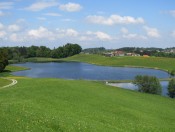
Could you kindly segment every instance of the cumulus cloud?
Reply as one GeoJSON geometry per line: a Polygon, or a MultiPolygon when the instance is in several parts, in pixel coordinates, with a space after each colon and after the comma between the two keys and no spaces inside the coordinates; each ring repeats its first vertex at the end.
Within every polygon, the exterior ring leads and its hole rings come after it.
{"type": "Polygon", "coordinates": [[[47,8],[56,6],[59,4],[57,2],[53,2],[52,0],[52,2],[48,2],[42,1],[43,2],[38,2],[34,3],[28,7],[24,8],[25,10],[34,11],[40,11],[47,8]]]}
{"type": "Polygon", "coordinates": [[[9,36],[10,41],[16,42],[20,41],[19,40],[16,33],[14,33],[9,36]]]}
{"type": "Polygon", "coordinates": [[[112,40],[112,37],[108,34],[100,31],[96,32],[93,32],[89,31],[88,30],[87,35],[95,35],[96,38],[103,41],[107,41],[112,40]]]}
{"type": "Polygon", "coordinates": [[[169,14],[170,14],[175,17],[175,10],[171,10],[170,12],[169,10],[169,14]]]}
{"type": "Polygon", "coordinates": [[[15,3],[12,2],[0,2],[0,9],[9,9],[13,8],[13,4],[15,3]]]}
{"type": "Polygon", "coordinates": [[[38,20],[45,21],[47,19],[44,17],[37,17],[38,20]]]}
{"type": "Polygon", "coordinates": [[[79,35],[78,31],[75,30],[70,28],[71,29],[56,29],[56,31],[58,35],[59,39],[61,37],[77,37],[79,35]]]}
{"type": "Polygon", "coordinates": [[[51,13],[46,13],[43,15],[50,16],[61,16],[61,15],[57,13],[53,13],[49,12],[51,13]]]}
{"type": "Polygon", "coordinates": [[[0,38],[4,38],[5,37],[7,33],[4,31],[0,31],[0,38]]]}
{"type": "Polygon", "coordinates": [[[76,30],[69,28],[71,29],[63,29],[49,30],[45,27],[41,27],[43,26],[39,27],[38,29],[33,29],[28,31],[27,35],[31,38],[38,39],[52,40],[56,40],[56,39],[69,37],[72,38],[76,38],[79,34],[76,30]]]}
{"type": "Polygon", "coordinates": [[[97,32],[95,33],[98,39],[99,38],[101,40],[105,40],[103,41],[107,40],[111,40],[113,38],[111,36],[103,32],[97,32]]]}
{"type": "Polygon", "coordinates": [[[120,31],[124,34],[128,34],[128,32],[129,32],[127,28],[123,27],[122,27],[120,31]]]}
{"type": "Polygon", "coordinates": [[[100,24],[105,25],[109,25],[109,26],[117,24],[142,24],[144,23],[144,19],[140,17],[139,18],[135,18],[130,16],[124,16],[116,15],[112,15],[107,18],[102,16],[90,15],[91,16],[87,16],[86,19],[89,23],[100,24]]]}
{"type": "Polygon", "coordinates": [[[66,31],[65,29],[65,33],[68,37],[69,36],[77,37],[79,33],[75,30],[73,29],[67,29],[66,31]]]}
{"type": "Polygon", "coordinates": [[[0,29],[1,31],[4,27],[4,26],[1,22],[0,24],[0,29]]]}
{"type": "Polygon", "coordinates": [[[76,12],[81,10],[82,8],[83,7],[79,4],[75,3],[68,2],[70,3],[65,4],[61,4],[59,7],[59,9],[64,11],[71,12],[76,12]]]}
{"type": "Polygon", "coordinates": [[[79,40],[82,41],[89,41],[93,40],[93,38],[85,35],[83,35],[79,37],[79,40]]]}
{"type": "Polygon", "coordinates": [[[41,26],[37,29],[33,29],[28,31],[28,35],[33,38],[38,39],[44,39],[53,40],[55,35],[54,36],[53,32],[50,31],[46,28],[41,26]]]}
{"type": "Polygon", "coordinates": [[[8,30],[11,32],[17,32],[21,30],[21,27],[15,24],[10,25],[8,26],[8,30]]]}
{"type": "Polygon", "coordinates": [[[133,33],[129,33],[131,34],[123,34],[122,37],[128,39],[147,39],[147,37],[145,36],[133,33]]]}
{"type": "Polygon", "coordinates": [[[122,27],[120,31],[121,31],[122,35],[121,39],[124,39],[122,38],[127,39],[147,39],[147,37],[146,36],[135,33],[130,33],[127,28],[123,27],[122,27]]]}
{"type": "Polygon", "coordinates": [[[175,31],[173,31],[171,35],[173,35],[171,36],[175,38],[175,31]]]}
{"type": "Polygon", "coordinates": [[[159,33],[158,29],[149,27],[147,26],[145,26],[143,27],[146,32],[147,32],[147,36],[154,38],[159,38],[160,37],[160,33],[159,33]]]}

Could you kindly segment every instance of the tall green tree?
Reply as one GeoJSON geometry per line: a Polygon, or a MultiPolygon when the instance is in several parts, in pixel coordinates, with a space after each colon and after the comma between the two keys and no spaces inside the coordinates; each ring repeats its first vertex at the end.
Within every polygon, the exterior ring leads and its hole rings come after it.
{"type": "Polygon", "coordinates": [[[28,59],[30,57],[36,57],[36,53],[39,48],[38,46],[33,46],[32,44],[32,46],[27,48],[27,55],[28,59]]]}
{"type": "Polygon", "coordinates": [[[51,50],[45,46],[41,46],[37,49],[36,54],[36,56],[39,57],[50,57],[50,54],[51,50]]]}
{"type": "Polygon", "coordinates": [[[136,79],[133,81],[133,85],[134,83],[137,87],[138,85],[138,91],[141,92],[155,94],[161,94],[162,89],[161,85],[159,81],[156,77],[152,76],[146,76],[138,75],[134,78],[136,79]]]}
{"type": "Polygon", "coordinates": [[[174,98],[175,98],[175,79],[174,78],[170,80],[168,86],[168,93],[169,97],[174,98]]]}
{"type": "Polygon", "coordinates": [[[0,49],[0,72],[2,72],[8,64],[8,53],[6,49],[0,49]]]}

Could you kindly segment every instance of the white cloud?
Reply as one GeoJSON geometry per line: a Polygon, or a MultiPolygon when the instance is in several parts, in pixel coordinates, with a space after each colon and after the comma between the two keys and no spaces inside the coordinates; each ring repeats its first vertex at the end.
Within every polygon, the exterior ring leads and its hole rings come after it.
{"type": "Polygon", "coordinates": [[[170,14],[175,17],[175,10],[171,10],[170,12],[169,10],[169,14],[170,14]]]}
{"type": "Polygon", "coordinates": [[[4,38],[5,37],[7,33],[4,31],[0,31],[0,38],[4,38]]]}
{"type": "Polygon", "coordinates": [[[0,2],[0,9],[9,9],[13,8],[13,2],[0,2]]]}
{"type": "Polygon", "coordinates": [[[55,34],[54,36],[53,32],[49,31],[47,28],[40,26],[42,27],[40,27],[37,29],[33,29],[28,31],[28,35],[33,38],[38,39],[46,39],[51,40],[55,39],[55,34]]]}
{"type": "Polygon", "coordinates": [[[130,34],[126,34],[122,35],[123,38],[130,39],[147,39],[147,37],[142,35],[131,33],[130,34]]]}
{"type": "Polygon", "coordinates": [[[11,25],[9,25],[8,28],[9,31],[12,32],[17,32],[21,30],[20,26],[19,26],[15,24],[11,25]]]}
{"type": "Polygon", "coordinates": [[[147,36],[154,38],[159,38],[160,37],[160,33],[159,33],[158,29],[154,28],[151,28],[147,26],[145,26],[143,27],[146,32],[147,32],[147,36]]]}
{"type": "Polygon", "coordinates": [[[21,19],[17,19],[16,22],[16,23],[21,24],[27,23],[25,22],[27,21],[23,18],[19,18],[21,19]]]}
{"type": "Polygon", "coordinates": [[[16,33],[14,33],[10,35],[9,38],[10,40],[14,42],[18,42],[19,40],[16,33]]]}
{"type": "Polygon", "coordinates": [[[173,35],[171,36],[175,38],[175,31],[173,31],[171,35],[173,35]]]}
{"type": "Polygon", "coordinates": [[[147,37],[146,36],[135,33],[129,33],[128,29],[124,27],[122,27],[120,31],[121,31],[122,34],[123,35],[119,37],[122,39],[124,38],[125,39],[147,39],[147,37]]]}
{"type": "Polygon", "coordinates": [[[0,29],[1,31],[4,27],[4,26],[1,22],[0,24],[0,29]]]}
{"type": "Polygon", "coordinates": [[[98,36],[96,37],[100,39],[101,40],[105,40],[103,41],[107,40],[111,40],[112,39],[111,36],[103,32],[98,32],[94,33],[98,36]]]}
{"type": "Polygon", "coordinates": [[[47,19],[44,17],[37,17],[38,20],[45,21],[47,19]]]}
{"type": "Polygon", "coordinates": [[[93,32],[89,31],[88,30],[87,35],[93,35],[94,36],[95,34],[95,38],[96,38],[103,41],[107,41],[112,40],[112,37],[106,33],[99,31],[97,32],[93,32]]]}
{"type": "Polygon", "coordinates": [[[67,29],[66,31],[66,35],[69,36],[77,37],[78,36],[78,32],[76,30],[72,29],[67,29]]]}
{"type": "Polygon", "coordinates": [[[93,40],[93,38],[89,36],[83,35],[85,36],[80,36],[79,39],[81,41],[89,41],[93,40]]]}
{"type": "Polygon", "coordinates": [[[9,40],[12,42],[26,42],[30,39],[28,38],[27,38],[26,34],[22,33],[24,34],[15,33],[11,33],[13,34],[7,35],[9,36],[9,40]]]}
{"type": "Polygon", "coordinates": [[[60,14],[56,13],[46,13],[43,15],[50,16],[62,16],[60,14]]]}
{"type": "Polygon", "coordinates": [[[124,34],[128,34],[128,29],[124,27],[122,27],[120,31],[124,34]]]}
{"type": "Polygon", "coordinates": [[[66,19],[62,19],[62,21],[67,22],[74,22],[75,20],[67,18],[66,19]]]}
{"type": "Polygon", "coordinates": [[[56,29],[57,33],[58,33],[58,37],[67,37],[65,36],[72,37],[77,37],[79,35],[78,31],[77,31],[73,29],[56,29]]]}
{"type": "Polygon", "coordinates": [[[47,8],[55,6],[56,6],[59,4],[56,2],[51,1],[53,2],[47,2],[41,1],[43,2],[38,2],[33,4],[30,6],[25,8],[26,10],[33,11],[40,11],[47,8]]]}
{"type": "Polygon", "coordinates": [[[71,12],[76,12],[81,10],[82,8],[82,6],[80,4],[74,3],[69,2],[68,4],[63,4],[59,6],[59,9],[64,11],[71,12]]]}
{"type": "Polygon", "coordinates": [[[102,16],[98,16],[94,15],[90,16],[92,15],[88,16],[87,15],[86,19],[88,22],[96,24],[108,25],[112,26],[110,25],[121,24],[142,24],[144,23],[144,19],[140,17],[139,18],[135,18],[130,16],[123,16],[123,17],[119,15],[112,15],[107,18],[106,18],[102,16]]]}

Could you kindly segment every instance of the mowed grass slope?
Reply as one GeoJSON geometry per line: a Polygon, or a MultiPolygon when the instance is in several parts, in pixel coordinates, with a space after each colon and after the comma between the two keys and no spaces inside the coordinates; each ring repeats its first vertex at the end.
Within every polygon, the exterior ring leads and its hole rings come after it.
{"type": "Polygon", "coordinates": [[[7,79],[0,78],[0,89],[4,86],[5,86],[11,83],[11,81],[9,80],[5,80],[7,79]]]}
{"type": "Polygon", "coordinates": [[[143,67],[160,69],[165,70],[175,70],[175,58],[171,58],[153,57],[107,57],[100,55],[93,55],[79,54],[65,59],[63,60],[70,61],[77,61],[89,63],[93,64],[109,66],[120,66],[137,67],[143,67]]]}
{"type": "Polygon", "coordinates": [[[0,131],[12,132],[29,131],[34,131],[38,132],[42,131],[49,132],[55,131],[66,132],[70,132],[87,131],[91,132],[95,131],[100,132],[123,132],[127,131],[140,132],[174,132],[175,128],[175,100],[155,95],[144,94],[133,91],[107,86],[100,82],[95,82],[79,80],[44,79],[17,78],[18,84],[9,88],[0,90],[0,131]]]}

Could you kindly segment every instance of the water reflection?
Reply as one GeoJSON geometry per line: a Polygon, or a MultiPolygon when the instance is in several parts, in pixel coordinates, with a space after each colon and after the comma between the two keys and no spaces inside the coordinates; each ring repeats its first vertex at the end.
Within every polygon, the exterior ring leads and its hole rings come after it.
{"type": "Polygon", "coordinates": [[[16,64],[14,65],[21,66],[32,68],[30,69],[32,70],[21,71],[15,72],[12,74],[19,76],[24,76],[36,78],[56,78],[73,79],[77,79],[96,80],[133,80],[136,75],[146,75],[155,76],[159,78],[167,78],[169,77],[168,73],[164,72],[165,71],[151,69],[137,68],[118,67],[100,66],[85,63],[71,62],[66,62],[58,63],[53,62],[49,63],[32,63],[16,64]]]}

